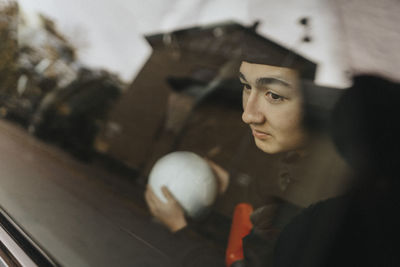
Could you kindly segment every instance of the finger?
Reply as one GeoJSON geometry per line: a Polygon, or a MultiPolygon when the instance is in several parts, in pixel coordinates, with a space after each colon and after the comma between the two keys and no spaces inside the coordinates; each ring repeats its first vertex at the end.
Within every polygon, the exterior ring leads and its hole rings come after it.
{"type": "Polygon", "coordinates": [[[150,194],[154,194],[154,191],[152,187],[153,186],[147,185],[146,189],[146,193],[147,192],[150,194]]]}
{"type": "Polygon", "coordinates": [[[151,201],[146,199],[146,202],[150,212],[154,217],[155,215],[155,213],[156,209],[154,205],[151,201]]]}
{"type": "Polygon", "coordinates": [[[208,159],[206,159],[207,162],[211,169],[214,173],[215,175],[219,176],[220,173],[222,168],[214,162],[208,159]]]}
{"type": "Polygon", "coordinates": [[[147,186],[145,194],[146,195],[150,198],[154,199],[156,196],[152,188],[150,187],[152,186],[147,186]]]}
{"type": "MultiPolygon", "coordinates": [[[[161,199],[151,190],[149,193],[149,198],[153,207],[154,212],[160,213],[158,212],[167,209],[169,205],[170,205],[177,202],[175,201],[174,203],[174,198],[171,199],[166,197],[166,200],[161,199]]],[[[163,190],[161,187],[162,193],[163,194],[164,194],[163,190]]],[[[166,192],[169,193],[169,192],[170,191],[166,192]]]]}
{"type": "Polygon", "coordinates": [[[148,207],[150,212],[154,217],[158,217],[159,212],[159,208],[156,203],[153,203],[155,202],[151,200],[151,197],[148,202],[148,207]]]}
{"type": "Polygon", "coordinates": [[[161,202],[161,201],[155,193],[153,189],[152,190],[151,186],[148,186],[147,190],[146,191],[146,192],[148,195],[150,199],[151,197],[152,201],[157,202],[161,202]]]}
{"type": "Polygon", "coordinates": [[[219,194],[223,194],[226,191],[229,184],[230,177],[229,176],[229,172],[225,169],[219,165],[212,161],[207,159],[207,161],[215,176],[218,184],[218,190],[219,194]]]}
{"type": "Polygon", "coordinates": [[[159,206],[163,204],[163,203],[157,196],[154,192],[151,187],[148,187],[145,194],[146,200],[147,203],[151,205],[152,206],[148,206],[154,210],[156,210],[159,206]]]}
{"type": "Polygon", "coordinates": [[[152,190],[150,186],[148,185],[147,185],[144,195],[146,202],[149,202],[150,199],[152,194],[152,190]]]}
{"type": "Polygon", "coordinates": [[[172,201],[176,202],[176,200],[172,193],[170,192],[166,186],[162,186],[161,189],[163,194],[167,200],[168,202],[172,202],[172,201]]]}
{"type": "Polygon", "coordinates": [[[230,175],[229,174],[228,171],[219,165],[214,162],[210,160],[208,160],[208,162],[212,170],[219,176],[221,176],[225,178],[230,175]]]}

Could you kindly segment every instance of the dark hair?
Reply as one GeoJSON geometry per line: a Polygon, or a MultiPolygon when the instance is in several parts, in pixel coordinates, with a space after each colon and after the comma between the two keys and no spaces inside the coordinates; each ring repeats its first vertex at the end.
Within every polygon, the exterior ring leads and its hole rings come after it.
{"type": "Polygon", "coordinates": [[[244,43],[241,48],[240,60],[245,61],[250,63],[272,65],[270,66],[284,67],[294,69],[298,71],[301,78],[313,81],[315,77],[316,69],[317,65],[315,63],[296,53],[293,50],[287,49],[274,43],[260,37],[259,42],[255,41],[250,43],[244,43]]]}

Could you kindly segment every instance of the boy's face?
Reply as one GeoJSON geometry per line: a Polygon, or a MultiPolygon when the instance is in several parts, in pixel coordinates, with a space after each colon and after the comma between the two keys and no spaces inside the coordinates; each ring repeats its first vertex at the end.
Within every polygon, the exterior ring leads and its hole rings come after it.
{"type": "Polygon", "coordinates": [[[300,89],[299,78],[297,71],[292,69],[260,64],[249,63],[244,61],[241,65],[240,70],[240,79],[243,84],[243,112],[242,117],[243,121],[249,125],[252,131],[257,147],[267,153],[273,154],[301,148],[304,144],[307,137],[307,133],[302,124],[303,114],[303,97],[300,89]]]}

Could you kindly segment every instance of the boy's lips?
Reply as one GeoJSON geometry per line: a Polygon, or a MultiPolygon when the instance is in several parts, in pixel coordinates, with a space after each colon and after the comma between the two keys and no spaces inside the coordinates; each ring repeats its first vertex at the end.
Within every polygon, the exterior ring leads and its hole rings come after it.
{"type": "Polygon", "coordinates": [[[252,132],[253,136],[259,139],[265,139],[271,137],[271,134],[267,133],[269,132],[264,132],[256,129],[252,129],[252,132]]]}

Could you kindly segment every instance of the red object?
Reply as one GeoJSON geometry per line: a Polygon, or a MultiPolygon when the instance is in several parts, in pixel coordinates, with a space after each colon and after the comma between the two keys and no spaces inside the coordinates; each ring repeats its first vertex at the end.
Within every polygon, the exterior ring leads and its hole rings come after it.
{"type": "Polygon", "coordinates": [[[240,203],[236,205],[234,212],[232,223],[226,253],[226,266],[230,267],[234,262],[239,261],[244,259],[242,238],[248,235],[251,230],[253,226],[250,220],[250,216],[253,211],[253,207],[247,203],[240,203]]]}

